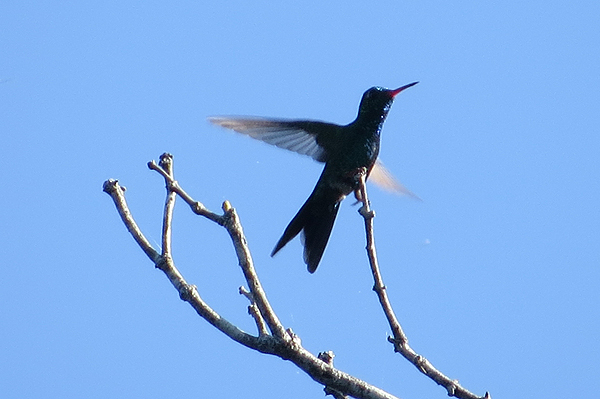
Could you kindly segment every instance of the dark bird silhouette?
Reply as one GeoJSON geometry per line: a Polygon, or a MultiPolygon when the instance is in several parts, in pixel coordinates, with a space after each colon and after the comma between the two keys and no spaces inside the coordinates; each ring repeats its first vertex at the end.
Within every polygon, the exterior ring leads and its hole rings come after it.
{"type": "Polygon", "coordinates": [[[363,94],[356,120],[345,126],[335,124],[309,120],[290,120],[240,117],[210,117],[210,122],[276,146],[310,156],[316,160],[325,163],[324,169],[312,193],[286,228],[271,254],[273,256],[299,233],[303,232],[304,260],[310,273],[314,273],[321,259],[330,236],[341,201],[348,195],[358,189],[358,172],[365,167],[367,171],[367,178],[373,170],[384,185],[393,186],[389,188],[415,196],[397,183],[377,161],[380,147],[380,133],[385,119],[396,95],[419,82],[414,82],[393,90],[377,87],[370,88],[363,94]]]}

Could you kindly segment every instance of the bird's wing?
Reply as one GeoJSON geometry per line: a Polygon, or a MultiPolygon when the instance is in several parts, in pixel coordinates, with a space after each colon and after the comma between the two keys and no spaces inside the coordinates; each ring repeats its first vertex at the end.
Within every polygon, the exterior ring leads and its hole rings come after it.
{"type": "Polygon", "coordinates": [[[285,149],[309,156],[320,162],[326,162],[331,148],[335,142],[335,137],[338,133],[340,126],[323,122],[302,120],[290,120],[259,118],[239,117],[218,117],[208,117],[209,122],[235,131],[276,146],[285,149]]]}
{"type": "Polygon", "coordinates": [[[398,181],[394,177],[389,170],[383,166],[383,163],[378,159],[376,162],[369,175],[369,180],[376,184],[384,190],[407,196],[422,201],[422,199],[408,189],[398,181]]]}

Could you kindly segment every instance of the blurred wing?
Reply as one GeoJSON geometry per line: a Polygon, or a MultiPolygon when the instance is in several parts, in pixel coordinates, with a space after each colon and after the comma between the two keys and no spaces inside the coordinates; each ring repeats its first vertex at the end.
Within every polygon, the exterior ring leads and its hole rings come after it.
{"type": "Polygon", "coordinates": [[[369,176],[369,180],[381,187],[382,189],[399,194],[408,196],[417,200],[422,201],[422,199],[408,189],[395,179],[393,175],[383,166],[382,162],[378,159],[375,164],[369,176]]]}
{"type": "Polygon", "coordinates": [[[227,128],[281,148],[296,152],[303,155],[307,155],[320,162],[326,162],[328,158],[328,147],[339,128],[337,125],[314,121],[290,120],[238,117],[208,117],[209,122],[227,128]]]}

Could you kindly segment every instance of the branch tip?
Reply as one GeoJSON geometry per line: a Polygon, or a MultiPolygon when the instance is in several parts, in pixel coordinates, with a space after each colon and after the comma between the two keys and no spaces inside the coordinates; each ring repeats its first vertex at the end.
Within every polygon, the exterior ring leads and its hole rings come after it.
{"type": "Polygon", "coordinates": [[[171,176],[173,176],[173,158],[172,154],[168,153],[164,153],[160,156],[159,165],[159,166],[164,170],[171,176]]]}
{"type": "Polygon", "coordinates": [[[119,189],[123,192],[127,191],[126,190],[125,186],[120,186],[118,180],[114,179],[107,179],[103,184],[103,191],[110,195],[116,191],[118,189],[119,189]]]}
{"type": "Polygon", "coordinates": [[[240,286],[238,290],[239,294],[244,296],[252,303],[256,302],[255,301],[253,296],[252,293],[243,286],[240,286]]]}
{"type": "Polygon", "coordinates": [[[173,159],[173,155],[167,152],[164,153],[160,155],[160,162],[163,163],[172,163],[173,159]]]}

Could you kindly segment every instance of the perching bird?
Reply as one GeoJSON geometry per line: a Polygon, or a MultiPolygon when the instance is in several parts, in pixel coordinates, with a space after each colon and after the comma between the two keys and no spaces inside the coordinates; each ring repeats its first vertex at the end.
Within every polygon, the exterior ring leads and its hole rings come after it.
{"type": "Polygon", "coordinates": [[[291,120],[239,117],[210,117],[210,122],[276,146],[310,156],[316,160],[325,163],[325,167],[312,193],[286,228],[271,254],[273,256],[292,239],[301,232],[303,233],[304,259],[310,273],[314,273],[321,259],[330,236],[341,201],[348,195],[359,188],[357,174],[361,168],[366,168],[368,177],[373,170],[373,178],[377,177],[380,183],[395,186],[391,188],[415,196],[395,181],[385,170],[377,160],[380,147],[380,132],[395,95],[419,82],[414,82],[393,90],[377,87],[370,88],[363,94],[356,119],[349,124],[343,126],[335,124],[309,120],[291,120]]]}

